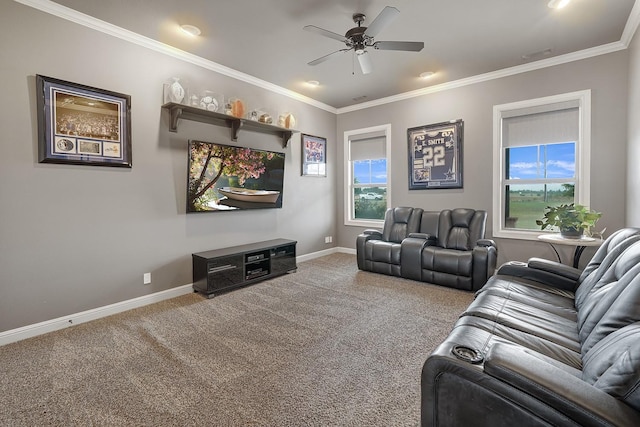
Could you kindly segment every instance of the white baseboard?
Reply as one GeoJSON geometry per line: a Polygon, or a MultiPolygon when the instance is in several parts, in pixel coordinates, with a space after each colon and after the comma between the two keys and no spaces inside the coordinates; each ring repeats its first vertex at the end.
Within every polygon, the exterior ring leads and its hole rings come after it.
{"type": "Polygon", "coordinates": [[[328,255],[336,253],[343,253],[356,254],[355,249],[343,248],[339,247],[332,248],[316,252],[295,257],[297,262],[302,262],[317,258],[328,255]]]}
{"type": "Polygon", "coordinates": [[[189,284],[116,303],[61,317],[22,327],[0,333],[0,346],[69,327],[115,314],[176,297],[193,292],[192,285],[189,284]]]}
{"type": "MultiPolygon", "coordinates": [[[[192,284],[187,284],[166,290],[120,302],[61,317],[22,327],[10,330],[4,332],[0,332],[0,346],[73,326],[79,324],[105,317],[126,311],[180,296],[193,292],[192,284]]],[[[302,262],[339,252],[355,254],[355,250],[347,248],[331,248],[326,250],[321,251],[296,257],[296,262],[302,262]]]]}

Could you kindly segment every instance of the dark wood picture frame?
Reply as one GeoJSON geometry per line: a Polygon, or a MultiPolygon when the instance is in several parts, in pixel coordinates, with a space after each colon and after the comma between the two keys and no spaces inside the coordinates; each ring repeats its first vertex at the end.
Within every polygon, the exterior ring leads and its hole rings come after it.
{"type": "Polygon", "coordinates": [[[127,95],[74,83],[36,74],[37,96],[37,109],[39,150],[39,162],[132,168],[131,129],[131,97],[127,95]]]}
{"type": "Polygon", "coordinates": [[[409,189],[446,189],[463,187],[462,162],[463,121],[459,119],[445,122],[411,128],[407,130],[408,139],[409,170],[409,189]]]}
{"type": "Polygon", "coordinates": [[[327,142],[326,138],[304,134],[301,134],[302,154],[302,176],[326,177],[326,146],[327,142]]]}

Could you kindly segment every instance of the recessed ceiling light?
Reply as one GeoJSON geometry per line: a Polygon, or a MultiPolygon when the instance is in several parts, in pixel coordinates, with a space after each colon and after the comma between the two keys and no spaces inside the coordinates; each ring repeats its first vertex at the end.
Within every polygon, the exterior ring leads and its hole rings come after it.
{"type": "Polygon", "coordinates": [[[432,71],[425,71],[427,72],[423,72],[418,76],[423,79],[427,79],[431,77],[436,73],[432,71]]]}
{"type": "Polygon", "coordinates": [[[550,8],[559,9],[563,8],[568,5],[568,3],[572,0],[550,0],[548,3],[548,7],[550,8]]]}
{"type": "Polygon", "coordinates": [[[315,87],[319,86],[320,82],[316,80],[311,80],[307,81],[307,84],[311,86],[315,87]]]}
{"type": "Polygon", "coordinates": [[[192,36],[197,36],[201,34],[201,30],[197,27],[193,25],[185,24],[180,26],[181,30],[187,34],[191,35],[192,36]]]}

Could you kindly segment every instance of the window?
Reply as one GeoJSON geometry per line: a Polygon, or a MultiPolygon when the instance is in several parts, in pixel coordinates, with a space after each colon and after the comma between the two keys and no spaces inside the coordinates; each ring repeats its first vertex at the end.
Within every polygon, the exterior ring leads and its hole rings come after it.
{"type": "Polygon", "coordinates": [[[345,132],[344,136],[345,158],[345,224],[361,226],[381,226],[384,220],[384,214],[390,203],[390,191],[388,185],[388,179],[390,175],[388,157],[390,141],[390,124],[345,132]]]}
{"type": "Polygon", "coordinates": [[[590,108],[590,90],[502,105],[494,106],[494,155],[493,234],[497,237],[529,239],[536,239],[541,231],[535,220],[542,218],[546,207],[572,203],[589,205],[590,108]]]}

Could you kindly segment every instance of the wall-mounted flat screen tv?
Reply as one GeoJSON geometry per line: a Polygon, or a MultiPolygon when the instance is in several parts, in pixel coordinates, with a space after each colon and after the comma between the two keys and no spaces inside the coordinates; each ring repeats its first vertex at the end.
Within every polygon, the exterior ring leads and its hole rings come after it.
{"type": "Polygon", "coordinates": [[[283,153],[191,140],[189,143],[187,203],[187,212],[202,212],[231,211],[247,209],[281,208],[284,176],[285,153],[283,153]]]}

